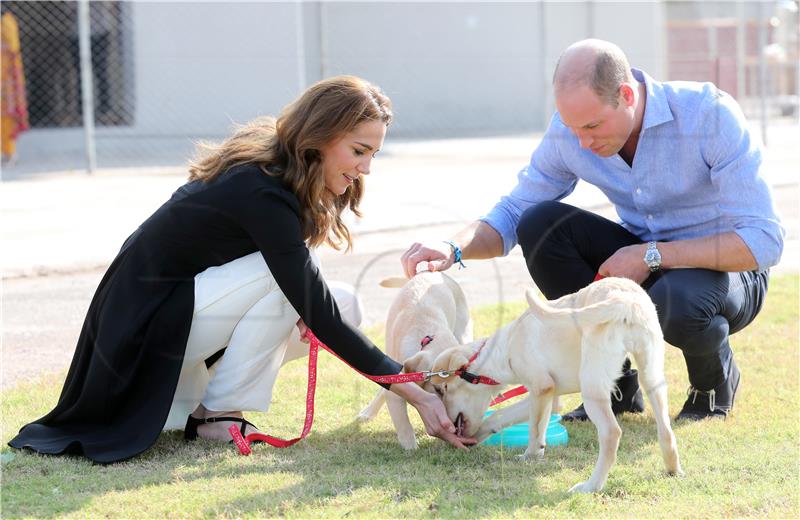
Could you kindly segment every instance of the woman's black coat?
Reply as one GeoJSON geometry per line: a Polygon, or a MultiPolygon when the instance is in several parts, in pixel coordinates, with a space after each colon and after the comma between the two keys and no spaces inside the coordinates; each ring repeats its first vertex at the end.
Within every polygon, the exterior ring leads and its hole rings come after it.
{"type": "Polygon", "coordinates": [[[182,187],[128,238],[101,281],[91,303],[58,404],[49,414],[23,428],[9,444],[16,448],[28,448],[47,454],[80,453],[97,462],[106,463],[122,460],[141,453],[155,442],[167,419],[176,388],[193,315],[195,275],[212,266],[220,265],[259,250],[283,293],[314,333],[357,369],[372,375],[398,373],[402,367],[386,356],[355,329],[343,322],[336,304],[311,259],[302,234],[298,199],[276,179],[250,164],[230,170],[210,183],[190,182],[182,187]]]}

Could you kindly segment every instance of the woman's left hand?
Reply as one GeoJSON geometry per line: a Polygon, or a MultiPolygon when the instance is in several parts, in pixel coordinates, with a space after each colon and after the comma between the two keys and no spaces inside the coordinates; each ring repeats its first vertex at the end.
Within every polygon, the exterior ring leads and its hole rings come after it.
{"type": "Polygon", "coordinates": [[[399,395],[416,408],[424,424],[428,434],[446,441],[454,447],[463,450],[468,450],[467,446],[476,444],[477,440],[473,438],[460,437],[455,433],[456,429],[446,412],[444,405],[438,396],[427,392],[414,383],[400,383],[391,385],[391,391],[399,395]]]}

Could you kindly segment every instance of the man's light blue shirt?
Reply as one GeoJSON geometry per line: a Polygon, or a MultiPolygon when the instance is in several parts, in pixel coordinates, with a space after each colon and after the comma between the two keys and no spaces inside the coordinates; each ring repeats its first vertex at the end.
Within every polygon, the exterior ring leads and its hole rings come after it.
{"type": "Polygon", "coordinates": [[[505,255],[517,244],[516,227],[524,210],[539,202],[562,199],[571,193],[580,179],[598,187],[614,205],[624,227],[644,241],[669,241],[708,236],[731,231],[738,234],[751,251],[760,269],[771,267],[780,260],[785,232],[775,212],[768,184],[759,172],[762,159],[760,144],[751,138],[743,113],[734,99],[710,83],[682,82],[657,82],[643,72],[633,68],[634,79],[645,83],[647,95],[642,127],[632,168],[618,154],[605,158],[581,148],[577,138],[555,112],[541,143],[533,153],[529,164],[518,173],[518,185],[481,219],[499,232],[503,240],[505,255]]]}

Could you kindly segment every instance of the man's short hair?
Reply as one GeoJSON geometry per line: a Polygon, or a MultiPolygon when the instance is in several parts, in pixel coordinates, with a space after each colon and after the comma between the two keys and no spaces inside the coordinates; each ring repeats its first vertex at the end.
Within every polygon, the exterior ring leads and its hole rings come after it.
{"type": "Polygon", "coordinates": [[[573,88],[584,84],[588,85],[603,102],[615,108],[619,105],[619,89],[622,83],[633,80],[629,63],[625,55],[619,47],[609,42],[598,42],[599,44],[591,46],[595,52],[594,67],[577,71],[559,74],[559,69],[563,55],[559,58],[554,75],[553,82],[557,89],[566,88],[573,88]]]}
{"type": "Polygon", "coordinates": [[[617,108],[619,101],[619,89],[622,83],[630,79],[631,73],[627,58],[620,52],[609,52],[605,49],[599,52],[596,61],[590,84],[594,92],[605,102],[615,108],[617,108]]]}

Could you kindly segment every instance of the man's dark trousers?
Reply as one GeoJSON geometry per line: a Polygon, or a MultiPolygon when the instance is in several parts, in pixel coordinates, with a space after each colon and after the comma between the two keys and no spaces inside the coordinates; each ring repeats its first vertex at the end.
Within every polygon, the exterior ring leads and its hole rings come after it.
{"type": "MultiPolygon", "coordinates": [[[[768,270],[760,271],[727,273],[703,269],[674,269],[653,273],[643,285],[655,304],[665,340],[682,350],[686,362],[690,384],[698,390],[709,391],[724,382],[732,359],[729,335],[741,330],[752,321],[761,309],[768,287],[768,270]]],[[[531,276],[546,298],[553,299],[575,292],[592,282],[600,265],[622,247],[642,243],[640,239],[618,224],[595,214],[560,202],[541,202],[523,212],[516,233],[531,276]]]]}

